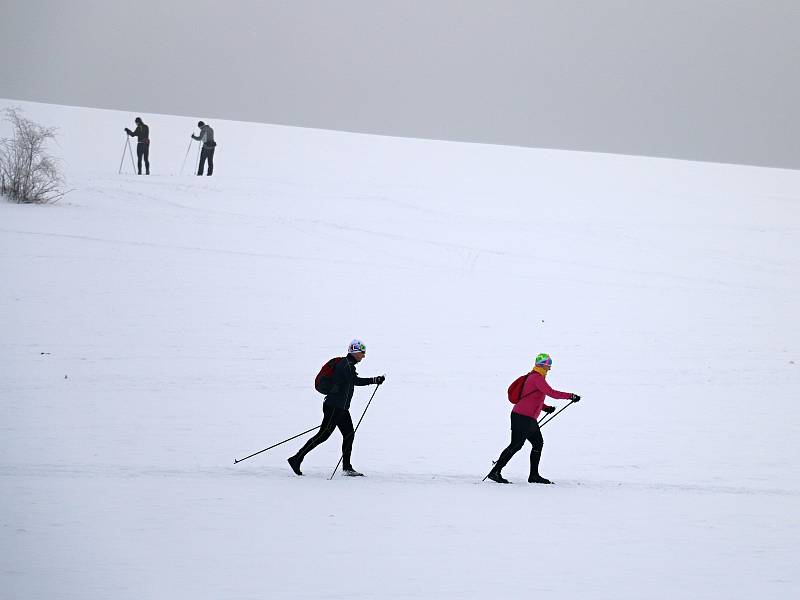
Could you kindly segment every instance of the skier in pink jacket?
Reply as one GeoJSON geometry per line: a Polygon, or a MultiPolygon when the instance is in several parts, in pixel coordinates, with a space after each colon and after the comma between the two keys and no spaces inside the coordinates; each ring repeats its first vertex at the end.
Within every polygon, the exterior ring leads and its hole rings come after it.
{"type": "Polygon", "coordinates": [[[545,396],[557,399],[564,399],[576,402],[580,400],[580,395],[555,390],[544,380],[552,365],[552,359],[547,353],[537,355],[534,367],[525,380],[520,399],[511,412],[511,443],[503,451],[488,475],[489,479],[498,483],[511,483],[502,476],[501,471],[510,460],[523,446],[527,439],[531,444],[529,483],[549,484],[553,483],[539,474],[538,470],[543,444],[543,440],[537,420],[542,411],[552,413],[556,408],[545,404],[545,396]]]}

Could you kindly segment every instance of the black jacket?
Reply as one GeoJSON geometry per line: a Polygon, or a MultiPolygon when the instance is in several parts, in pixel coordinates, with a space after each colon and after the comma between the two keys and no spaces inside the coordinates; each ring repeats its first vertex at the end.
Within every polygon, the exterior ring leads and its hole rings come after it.
{"type": "Polygon", "coordinates": [[[137,125],[136,129],[132,131],[126,128],[126,130],[129,136],[138,138],[138,143],[149,143],[149,126],[143,123],[137,125]]]}
{"type": "Polygon", "coordinates": [[[324,405],[331,406],[343,409],[349,409],[351,400],[354,392],[354,386],[366,386],[374,383],[374,378],[363,378],[358,376],[355,366],[356,362],[352,355],[348,354],[344,360],[340,360],[335,367],[332,379],[333,391],[325,397],[324,405]]]}

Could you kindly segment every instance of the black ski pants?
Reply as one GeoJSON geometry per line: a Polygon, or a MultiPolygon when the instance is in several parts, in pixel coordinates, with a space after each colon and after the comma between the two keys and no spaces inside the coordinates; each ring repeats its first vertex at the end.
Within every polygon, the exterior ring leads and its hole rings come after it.
{"type": "Polygon", "coordinates": [[[532,446],[530,457],[531,467],[531,475],[538,475],[538,469],[539,461],[543,447],[543,438],[538,424],[536,419],[512,412],[511,415],[511,442],[503,451],[495,465],[494,470],[500,472],[510,460],[523,446],[526,440],[530,442],[532,446]]]}
{"type": "Polygon", "coordinates": [[[319,431],[313,436],[306,443],[298,452],[296,456],[302,461],[307,454],[316,447],[328,439],[338,426],[343,438],[342,446],[343,462],[343,468],[347,469],[352,468],[351,461],[351,456],[354,437],[354,429],[352,419],[348,410],[336,407],[323,405],[323,420],[319,431]]]}
{"type": "Polygon", "coordinates": [[[149,142],[141,142],[137,144],[138,173],[140,176],[142,173],[142,161],[144,160],[145,165],[146,169],[146,173],[149,174],[150,167],[149,164],[149,142]]]}
{"type": "Polygon", "coordinates": [[[204,145],[201,150],[199,166],[197,175],[202,177],[206,161],[208,161],[208,166],[207,175],[210,176],[213,174],[213,169],[214,167],[213,160],[215,149],[215,147],[209,147],[204,145]]]}

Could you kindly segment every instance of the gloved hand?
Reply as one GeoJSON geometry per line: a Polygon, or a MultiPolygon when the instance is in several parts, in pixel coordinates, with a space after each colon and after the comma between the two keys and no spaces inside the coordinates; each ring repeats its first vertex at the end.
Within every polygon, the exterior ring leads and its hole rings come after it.
{"type": "Polygon", "coordinates": [[[375,384],[380,385],[385,381],[385,375],[379,375],[381,376],[374,377],[373,380],[375,384]]]}
{"type": "Polygon", "coordinates": [[[572,402],[576,402],[580,401],[581,397],[578,395],[573,393],[570,398],[572,402]]]}
{"type": "Polygon", "coordinates": [[[123,129],[127,132],[126,133],[130,134],[130,132],[129,128],[126,127],[126,128],[123,129]]]}
{"type": "Polygon", "coordinates": [[[555,407],[554,406],[544,405],[542,409],[544,413],[552,413],[555,411],[555,407]]]}

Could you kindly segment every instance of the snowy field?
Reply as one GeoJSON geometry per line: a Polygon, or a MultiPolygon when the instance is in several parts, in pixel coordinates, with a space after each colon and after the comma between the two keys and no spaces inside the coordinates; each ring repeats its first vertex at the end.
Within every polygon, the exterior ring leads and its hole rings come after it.
{"type": "MultiPolygon", "coordinates": [[[[125,136],[136,114],[3,101],[24,107],[26,117],[61,128],[55,153],[62,158],[71,193],[55,206],[0,205],[0,596],[2,599],[557,598],[566,599],[791,599],[800,597],[800,172],[644,158],[390,138],[215,120],[207,116],[141,115],[151,128],[151,174],[148,178],[118,172],[125,136]],[[303,479],[291,474],[285,459],[303,445],[300,438],[236,465],[233,461],[320,424],[321,399],[311,383],[319,367],[356,336],[367,342],[362,376],[387,374],[357,432],[352,464],[368,476],[327,480],[339,457],[339,432],[305,459],[303,479]],[[541,473],[557,482],[552,487],[527,484],[527,447],[505,469],[508,487],[480,481],[509,440],[507,386],[541,351],[553,355],[549,382],[584,397],[545,428],[541,473]],[[211,179],[189,175],[197,151],[188,142],[200,117],[214,127],[219,145],[211,179]]],[[[357,388],[351,413],[360,417],[374,388],[357,388]]]]}

